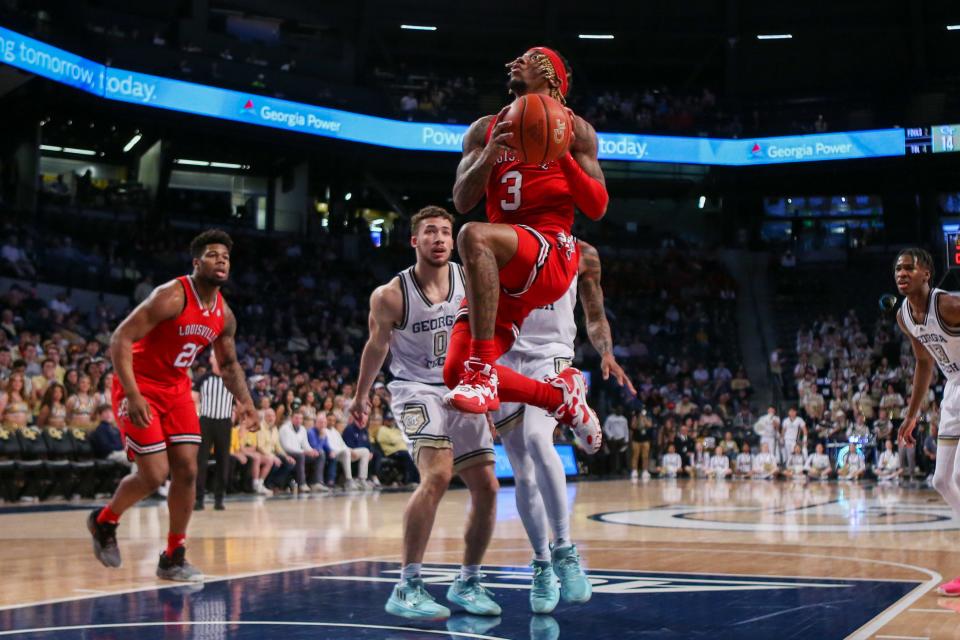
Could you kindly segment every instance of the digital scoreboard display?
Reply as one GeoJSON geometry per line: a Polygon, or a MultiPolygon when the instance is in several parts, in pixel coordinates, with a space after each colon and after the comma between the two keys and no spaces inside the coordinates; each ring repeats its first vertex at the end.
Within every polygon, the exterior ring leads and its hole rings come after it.
{"type": "Polygon", "coordinates": [[[931,127],[910,127],[905,130],[905,150],[907,155],[931,153],[931,127]]]}
{"type": "Polygon", "coordinates": [[[944,235],[946,255],[946,268],[949,270],[960,269],[960,231],[954,230],[945,230],[944,235]]]}
{"type": "Polygon", "coordinates": [[[960,150],[960,125],[937,125],[930,128],[931,134],[931,149],[933,153],[955,152],[960,150]]]}

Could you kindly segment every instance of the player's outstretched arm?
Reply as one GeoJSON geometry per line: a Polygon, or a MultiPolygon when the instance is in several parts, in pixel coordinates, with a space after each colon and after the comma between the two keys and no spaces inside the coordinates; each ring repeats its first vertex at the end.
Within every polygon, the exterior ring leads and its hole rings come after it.
{"type": "Polygon", "coordinates": [[[215,353],[225,387],[234,395],[238,403],[236,410],[238,423],[249,431],[255,431],[259,429],[259,424],[256,411],[246,381],[245,375],[237,357],[235,339],[237,324],[235,316],[230,308],[224,302],[224,329],[213,345],[215,353]]]}
{"type": "Polygon", "coordinates": [[[369,336],[362,351],[359,374],[356,387],[356,394],[351,403],[349,412],[354,422],[360,425],[365,424],[370,411],[370,393],[373,383],[383,364],[389,351],[389,342],[393,328],[402,323],[404,314],[403,296],[399,279],[395,277],[391,282],[375,289],[370,298],[369,327],[369,336]]]}
{"type": "Polygon", "coordinates": [[[146,427],[151,421],[149,406],[141,394],[135,379],[133,368],[132,345],[143,338],[161,322],[176,317],[183,309],[185,302],[185,295],[182,285],[175,280],[154,289],[150,296],[139,305],[126,317],[112,334],[110,344],[110,353],[116,375],[124,390],[127,401],[127,411],[133,424],[140,427],[146,427]]]}
{"type": "Polygon", "coordinates": [[[609,199],[605,184],[605,179],[598,158],[598,139],[595,129],[582,118],[570,112],[574,126],[574,139],[571,145],[570,152],[559,159],[558,163],[568,181],[575,206],[593,220],[599,220],[605,215],[609,199]]]}
{"type": "Polygon", "coordinates": [[[901,312],[897,316],[897,323],[903,333],[909,337],[916,361],[916,365],[913,378],[912,391],[908,408],[898,432],[898,441],[911,446],[915,445],[913,434],[923,401],[932,380],[934,364],[933,358],[924,346],[912,335],[907,330],[902,319],[901,312]]]}
{"type": "MultiPolygon", "coordinates": [[[[494,116],[485,116],[474,122],[465,134],[463,144],[463,156],[458,166],[453,191],[454,206],[459,213],[466,214],[476,206],[484,196],[487,182],[497,158],[502,153],[510,148],[506,146],[512,137],[511,123],[501,119],[494,128],[489,143],[485,139],[487,130],[494,116]]],[[[506,109],[500,113],[505,115],[506,109]]]]}
{"type": "Polygon", "coordinates": [[[601,368],[603,379],[607,380],[612,373],[619,384],[626,387],[632,394],[636,395],[636,391],[631,381],[616,360],[613,351],[612,334],[605,312],[603,291],[601,285],[601,264],[598,251],[591,245],[581,240],[579,244],[580,248],[580,258],[578,270],[578,294],[584,309],[588,336],[592,345],[601,356],[601,368]]]}

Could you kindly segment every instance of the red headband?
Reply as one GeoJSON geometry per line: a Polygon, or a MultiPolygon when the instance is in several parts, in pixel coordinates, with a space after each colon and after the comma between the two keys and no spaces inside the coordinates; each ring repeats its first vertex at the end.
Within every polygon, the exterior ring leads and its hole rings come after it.
{"type": "Polygon", "coordinates": [[[567,70],[559,55],[553,50],[546,47],[538,46],[530,49],[530,51],[535,51],[544,55],[550,60],[560,84],[559,88],[561,95],[566,96],[568,88],[568,83],[567,70]]]}

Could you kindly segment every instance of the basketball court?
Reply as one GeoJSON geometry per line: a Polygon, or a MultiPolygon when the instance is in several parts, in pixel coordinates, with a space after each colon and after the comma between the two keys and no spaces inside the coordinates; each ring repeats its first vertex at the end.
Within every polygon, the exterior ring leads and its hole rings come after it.
{"type": "MultiPolygon", "coordinates": [[[[86,504],[7,506],[0,511],[4,587],[0,592],[0,638],[473,638],[482,639],[629,638],[927,638],[960,636],[960,601],[937,597],[935,586],[960,572],[960,524],[933,490],[875,485],[652,480],[643,484],[624,481],[572,483],[568,489],[574,532],[595,590],[590,603],[559,606],[550,617],[529,613],[529,551],[510,487],[501,490],[496,534],[484,566],[485,581],[503,607],[503,616],[489,619],[459,613],[445,623],[412,623],[385,614],[382,608],[398,575],[402,511],[409,493],[393,493],[234,500],[223,513],[209,510],[195,514],[189,542],[191,559],[209,575],[205,584],[185,586],[161,582],[153,576],[166,527],[166,504],[149,503],[128,513],[119,531],[124,567],[110,572],[94,560],[84,523],[86,504]]],[[[458,569],[468,492],[453,489],[442,504],[426,559],[424,578],[440,601],[458,569]]]]}

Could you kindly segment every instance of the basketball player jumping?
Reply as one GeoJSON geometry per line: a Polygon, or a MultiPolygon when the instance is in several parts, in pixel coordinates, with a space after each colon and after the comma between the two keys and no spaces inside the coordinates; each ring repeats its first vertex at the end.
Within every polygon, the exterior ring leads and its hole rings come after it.
{"type": "Polygon", "coordinates": [[[193,582],[203,580],[203,574],[185,559],[185,537],[195,498],[198,448],[201,442],[199,422],[187,373],[198,353],[213,344],[225,384],[238,400],[238,418],[250,429],[256,430],[256,413],[235,350],[236,319],[219,292],[229,275],[232,239],[221,230],[208,230],[192,239],[193,273],[161,285],[118,326],[111,339],[111,355],[116,373],[112,391],[113,410],[124,439],[128,456],[137,463],[137,472],[124,477],[109,504],[90,513],[87,524],[93,539],[94,556],[106,567],[118,567],[122,564],[115,532],[122,513],[157,490],[170,475],[172,479],[168,494],[169,528],[167,547],[161,554],[156,575],[162,579],[193,582]]]}
{"type": "MultiPolygon", "coordinates": [[[[924,249],[909,248],[901,251],[896,260],[894,270],[898,291],[905,297],[897,316],[897,322],[903,332],[909,336],[916,362],[910,401],[898,434],[900,446],[915,446],[914,432],[924,397],[931,384],[935,361],[947,380],[942,399],[933,485],[952,509],[956,517],[960,517],[960,459],[957,455],[957,446],[960,439],[960,337],[960,298],[939,289],[931,289],[930,282],[934,272],[933,259],[924,249]]],[[[953,597],[960,596],[960,576],[938,587],[939,594],[953,597]]]]}
{"type": "MultiPolygon", "coordinates": [[[[554,302],[566,293],[578,267],[578,248],[571,231],[576,207],[595,221],[605,215],[608,199],[604,177],[597,158],[598,146],[595,130],[580,117],[573,115],[574,138],[569,152],[557,161],[541,165],[521,163],[510,145],[512,123],[501,119],[506,110],[497,116],[486,116],[473,123],[465,135],[464,150],[452,194],[458,212],[468,213],[486,196],[487,223],[465,223],[457,239],[467,278],[467,298],[451,334],[450,346],[443,377],[450,390],[445,399],[461,412],[482,413],[498,409],[500,401],[528,404],[546,409],[560,422],[571,426],[591,453],[600,447],[600,423],[587,404],[583,375],[571,366],[543,382],[522,375],[495,361],[509,350],[525,318],[534,309],[554,302]]],[[[510,90],[515,96],[543,94],[564,102],[570,83],[569,69],[561,56],[547,47],[534,47],[508,64],[510,90]]]]}
{"type": "Polygon", "coordinates": [[[410,619],[445,619],[451,615],[450,609],[436,602],[426,589],[420,571],[439,503],[447,489],[453,473],[458,473],[470,491],[471,505],[466,524],[465,549],[460,574],[446,593],[448,601],[472,614],[498,616],[502,610],[480,582],[480,564],[492,536],[496,515],[496,497],[499,486],[494,473],[494,454],[491,434],[485,416],[458,412],[444,406],[443,368],[447,353],[450,329],[465,293],[462,269],[450,261],[453,248],[453,216],[441,207],[428,206],[413,216],[411,244],[416,249],[416,263],[373,292],[370,299],[369,338],[363,350],[356,392],[349,410],[353,420],[362,425],[370,412],[370,391],[389,351],[391,357],[390,370],[394,378],[389,385],[394,415],[398,415],[408,437],[415,443],[414,455],[422,481],[409,500],[404,513],[403,531],[402,574],[385,607],[388,613],[410,619]]]}
{"type": "MultiPolygon", "coordinates": [[[[533,613],[551,613],[562,597],[565,602],[582,603],[590,600],[592,588],[582,568],[576,547],[571,541],[564,468],[551,439],[556,421],[544,411],[512,403],[502,403],[493,417],[514,472],[517,508],[535,554],[530,602],[533,613]],[[554,534],[554,544],[549,543],[549,529],[554,534]]],[[[498,361],[533,379],[544,379],[570,366],[574,356],[574,342],[577,332],[574,314],[578,290],[584,308],[588,338],[602,357],[602,375],[605,380],[612,374],[619,384],[635,394],[632,384],[614,357],[611,330],[604,311],[599,254],[594,247],[580,240],[579,270],[566,294],[552,304],[532,311],[511,350],[498,361]]]]}

